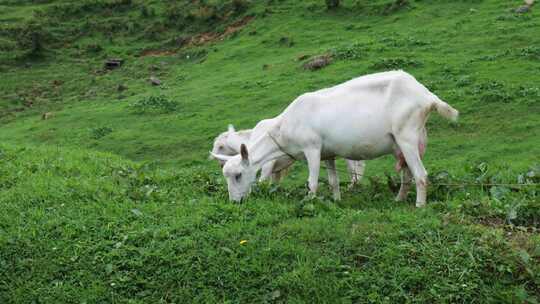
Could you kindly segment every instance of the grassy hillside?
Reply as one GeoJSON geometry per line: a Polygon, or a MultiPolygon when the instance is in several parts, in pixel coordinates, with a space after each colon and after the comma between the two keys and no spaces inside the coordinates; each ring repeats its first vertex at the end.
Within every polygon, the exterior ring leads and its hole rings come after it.
{"type": "Polygon", "coordinates": [[[482,187],[480,183],[538,183],[540,156],[540,35],[538,6],[525,14],[513,14],[520,1],[406,1],[343,1],[343,8],[327,11],[322,0],[227,1],[51,0],[29,1],[0,0],[0,207],[0,303],[57,302],[340,302],[381,303],[488,302],[534,303],[539,300],[540,214],[539,186],[482,187]],[[342,203],[331,203],[325,186],[319,200],[305,201],[305,166],[299,163],[281,186],[259,185],[249,202],[239,205],[226,202],[226,188],[217,165],[206,160],[213,138],[233,122],[237,128],[250,128],[261,119],[278,115],[298,94],[334,85],[362,74],[401,68],[412,74],[444,100],[460,110],[460,122],[455,126],[434,115],[428,123],[429,141],[425,164],[433,183],[472,183],[470,187],[431,186],[428,209],[413,209],[413,192],[407,204],[394,204],[391,184],[396,178],[390,157],[369,161],[364,185],[345,193],[342,203]],[[321,55],[331,58],[331,64],[315,72],[302,68],[306,63],[321,55]],[[111,71],[104,68],[106,59],[121,58],[124,65],[111,71]],[[150,84],[151,76],[160,80],[160,86],[150,84]]]}
{"type": "Polygon", "coordinates": [[[508,192],[504,189],[492,190],[492,198],[482,191],[462,192],[441,188],[430,193],[432,201],[429,208],[417,209],[411,204],[395,204],[385,184],[373,182],[371,186],[345,195],[345,200],[338,205],[325,200],[304,201],[304,190],[293,187],[257,189],[248,204],[225,203],[227,195],[222,179],[216,171],[203,168],[164,170],[135,164],[112,155],[54,148],[19,148],[2,145],[0,151],[0,201],[3,211],[0,215],[0,299],[2,303],[65,303],[70,302],[173,303],[334,302],[389,303],[414,302],[491,302],[534,303],[538,297],[540,240],[534,227],[540,227],[536,190],[508,192]],[[504,225],[507,219],[518,226],[504,225]]]}
{"type": "MultiPolygon", "coordinates": [[[[44,44],[43,59],[9,61],[3,66],[2,101],[11,111],[4,110],[3,139],[20,144],[33,143],[83,147],[112,152],[137,160],[149,160],[172,164],[204,163],[211,139],[231,122],[248,129],[261,119],[275,116],[300,93],[336,84],[366,73],[397,68],[405,69],[425,83],[436,93],[461,111],[461,125],[455,129],[436,118],[430,121],[431,145],[427,161],[429,166],[433,157],[444,159],[445,165],[471,160],[510,163],[522,169],[538,158],[539,140],[534,131],[539,129],[539,89],[536,75],[540,66],[536,13],[516,16],[507,12],[508,6],[495,1],[449,3],[434,1],[416,2],[398,11],[384,14],[384,4],[356,6],[346,2],[346,8],[328,13],[320,1],[276,1],[269,4],[253,4],[247,14],[256,17],[237,33],[194,48],[167,48],[165,37],[149,43],[127,33],[114,33],[112,42],[96,29],[70,43],[70,49],[44,44]],[[149,96],[162,96],[180,105],[173,113],[134,114],[129,105],[149,96]],[[314,56],[326,53],[335,53],[333,64],[317,72],[305,71],[297,57],[303,55],[314,56]],[[122,57],[126,62],[122,68],[104,73],[101,68],[108,57],[122,57]],[[79,49],[90,40],[104,50],[95,55],[79,49]],[[109,127],[113,132],[97,141],[90,130],[109,127]],[[41,122],[39,113],[55,111],[55,119],[41,122]],[[153,75],[164,83],[159,87],[151,87],[148,80],[153,75]],[[152,50],[164,56],[144,56],[140,50],[152,50]],[[120,84],[128,89],[119,92],[120,84]]],[[[190,36],[184,32],[167,28],[163,36],[190,36]]],[[[142,18],[121,15],[128,22],[149,22],[142,18]]],[[[98,15],[94,19],[112,23],[111,19],[98,15]]],[[[134,1],[131,10],[138,12],[138,7],[134,1]]],[[[50,29],[61,28],[68,20],[50,29]]],[[[164,8],[156,4],[156,12],[164,8]]]]}

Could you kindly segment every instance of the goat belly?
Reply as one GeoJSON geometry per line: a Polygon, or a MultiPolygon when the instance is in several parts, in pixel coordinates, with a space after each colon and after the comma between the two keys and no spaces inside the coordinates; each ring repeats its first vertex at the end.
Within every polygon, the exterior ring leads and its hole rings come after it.
{"type": "Polygon", "coordinates": [[[393,152],[394,143],[391,136],[382,136],[376,139],[370,138],[357,138],[357,140],[352,140],[348,139],[342,141],[336,140],[336,138],[324,140],[321,155],[321,159],[329,159],[338,156],[353,160],[367,160],[376,158],[393,152]]]}

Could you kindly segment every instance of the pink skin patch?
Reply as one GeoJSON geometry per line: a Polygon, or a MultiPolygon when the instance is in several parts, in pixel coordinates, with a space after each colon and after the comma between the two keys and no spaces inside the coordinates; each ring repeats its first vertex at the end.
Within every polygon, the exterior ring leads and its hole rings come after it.
{"type": "MultiPolygon", "coordinates": [[[[395,170],[398,172],[402,170],[402,168],[407,166],[406,161],[403,154],[399,148],[395,151],[395,156],[397,161],[395,166],[395,170]]],[[[422,159],[425,152],[426,147],[424,142],[420,142],[418,145],[420,156],[421,160],[422,159]]]]}

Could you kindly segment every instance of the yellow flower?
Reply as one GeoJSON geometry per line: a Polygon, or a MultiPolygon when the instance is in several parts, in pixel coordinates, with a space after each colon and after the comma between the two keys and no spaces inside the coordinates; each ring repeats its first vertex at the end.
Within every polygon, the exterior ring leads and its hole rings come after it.
{"type": "Polygon", "coordinates": [[[242,245],[248,242],[247,240],[242,240],[238,243],[240,243],[240,245],[242,245]]]}

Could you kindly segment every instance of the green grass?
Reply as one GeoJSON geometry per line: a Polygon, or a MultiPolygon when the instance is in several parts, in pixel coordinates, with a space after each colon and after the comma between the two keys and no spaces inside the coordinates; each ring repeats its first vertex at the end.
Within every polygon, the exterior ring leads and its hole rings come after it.
{"type": "MultiPolygon", "coordinates": [[[[535,199],[536,193],[525,191],[507,194],[497,199],[478,191],[459,195],[442,189],[430,194],[433,199],[448,197],[454,198],[430,204],[427,209],[415,209],[413,203],[399,204],[391,202],[392,194],[378,183],[346,195],[343,202],[335,204],[325,200],[304,201],[304,190],[294,187],[257,189],[249,204],[227,204],[224,183],[217,172],[200,167],[166,170],[138,165],[109,154],[52,148],[20,148],[1,146],[0,163],[1,216],[0,256],[1,266],[0,299],[4,302],[138,302],[342,302],[473,302],[481,298],[483,302],[533,301],[538,296],[540,243],[537,235],[504,225],[482,226],[478,220],[482,214],[495,223],[498,217],[472,203],[482,199],[483,204],[535,199]]],[[[534,218],[538,219],[540,205],[529,205],[526,211],[535,211],[534,218]]]]}
{"type": "MultiPolygon", "coordinates": [[[[538,137],[531,131],[538,128],[539,115],[538,88],[535,75],[540,66],[539,60],[522,55],[523,50],[536,45],[535,19],[498,20],[499,15],[505,15],[505,8],[495,3],[416,4],[414,9],[389,16],[364,15],[362,10],[327,13],[319,5],[310,10],[303,5],[286,3],[269,7],[277,12],[266,17],[258,16],[236,36],[232,36],[222,42],[201,47],[208,52],[203,62],[187,60],[186,55],[194,51],[187,49],[170,56],[137,57],[126,55],[130,50],[124,45],[123,52],[116,52],[118,47],[106,45],[103,55],[74,58],[73,49],[67,49],[64,56],[31,64],[30,68],[7,67],[9,76],[2,85],[3,100],[26,111],[6,113],[5,122],[11,122],[4,135],[7,140],[23,144],[29,143],[62,144],[114,152],[135,160],[150,159],[177,165],[203,162],[210,140],[230,123],[248,129],[261,119],[275,116],[300,93],[334,84],[367,73],[401,66],[432,88],[437,94],[460,110],[462,114],[460,128],[452,129],[438,119],[432,119],[429,130],[432,135],[431,155],[443,155],[449,163],[463,161],[463,149],[474,162],[488,156],[490,161],[504,163],[517,161],[522,169],[538,159],[538,137]],[[175,113],[142,117],[128,113],[128,104],[141,99],[140,95],[153,96],[163,95],[182,104],[175,113]],[[296,59],[301,54],[315,55],[336,50],[353,52],[353,58],[340,60],[319,72],[303,71],[296,59]],[[105,55],[124,55],[126,62],[123,68],[102,75],[94,73],[103,65],[105,55]],[[109,140],[92,141],[85,129],[108,126],[116,129],[109,140]],[[41,122],[34,112],[49,110],[59,112],[54,121],[41,122]],[[151,87],[147,81],[154,74],[165,83],[162,87],[151,87]],[[295,42],[291,48],[278,43],[282,37],[289,37],[295,42]],[[507,54],[490,61],[481,58],[502,53],[507,54]],[[495,81],[504,87],[493,89],[485,85],[495,81]],[[24,102],[33,101],[33,108],[24,108],[24,102]],[[117,86],[126,85],[127,90],[118,93],[117,86]],[[410,60],[418,64],[400,66],[410,60]],[[518,29],[519,34],[509,31],[508,27],[518,29]],[[469,12],[472,7],[479,8],[473,13],[469,12]]],[[[121,35],[118,44],[123,45],[121,35]]]]}
{"type": "Polygon", "coordinates": [[[282,186],[259,185],[245,204],[230,204],[218,166],[206,159],[213,139],[231,122],[239,129],[252,127],[260,120],[278,115],[298,94],[330,86],[367,73],[403,68],[460,111],[460,122],[455,126],[434,115],[428,123],[429,141],[425,164],[433,183],[538,182],[540,158],[540,64],[538,10],[520,16],[508,12],[520,2],[503,4],[499,1],[416,1],[396,11],[388,10],[392,1],[343,1],[345,8],[327,12],[322,1],[252,1],[246,9],[235,9],[231,1],[211,1],[209,7],[185,1],[20,1],[0,0],[0,155],[0,303],[124,302],[129,303],[239,302],[450,303],[534,303],[539,300],[540,218],[538,187],[430,187],[428,209],[415,210],[412,192],[405,204],[395,204],[384,173],[395,175],[391,156],[367,162],[367,177],[360,187],[344,193],[342,202],[333,203],[323,177],[321,199],[305,200],[306,167],[298,162],[282,186]],[[250,20],[241,30],[200,45],[181,46],[178,39],[205,34],[216,38],[239,20],[250,20]],[[313,57],[331,53],[333,64],[314,72],[304,70],[302,56],[313,57]],[[103,71],[104,60],[115,57],[126,60],[120,69],[103,71]],[[32,53],[32,34],[39,34],[42,49],[32,53]],[[151,86],[150,76],[160,78],[162,86],[151,86]],[[40,119],[44,112],[54,113],[49,120],[40,119]]]}

